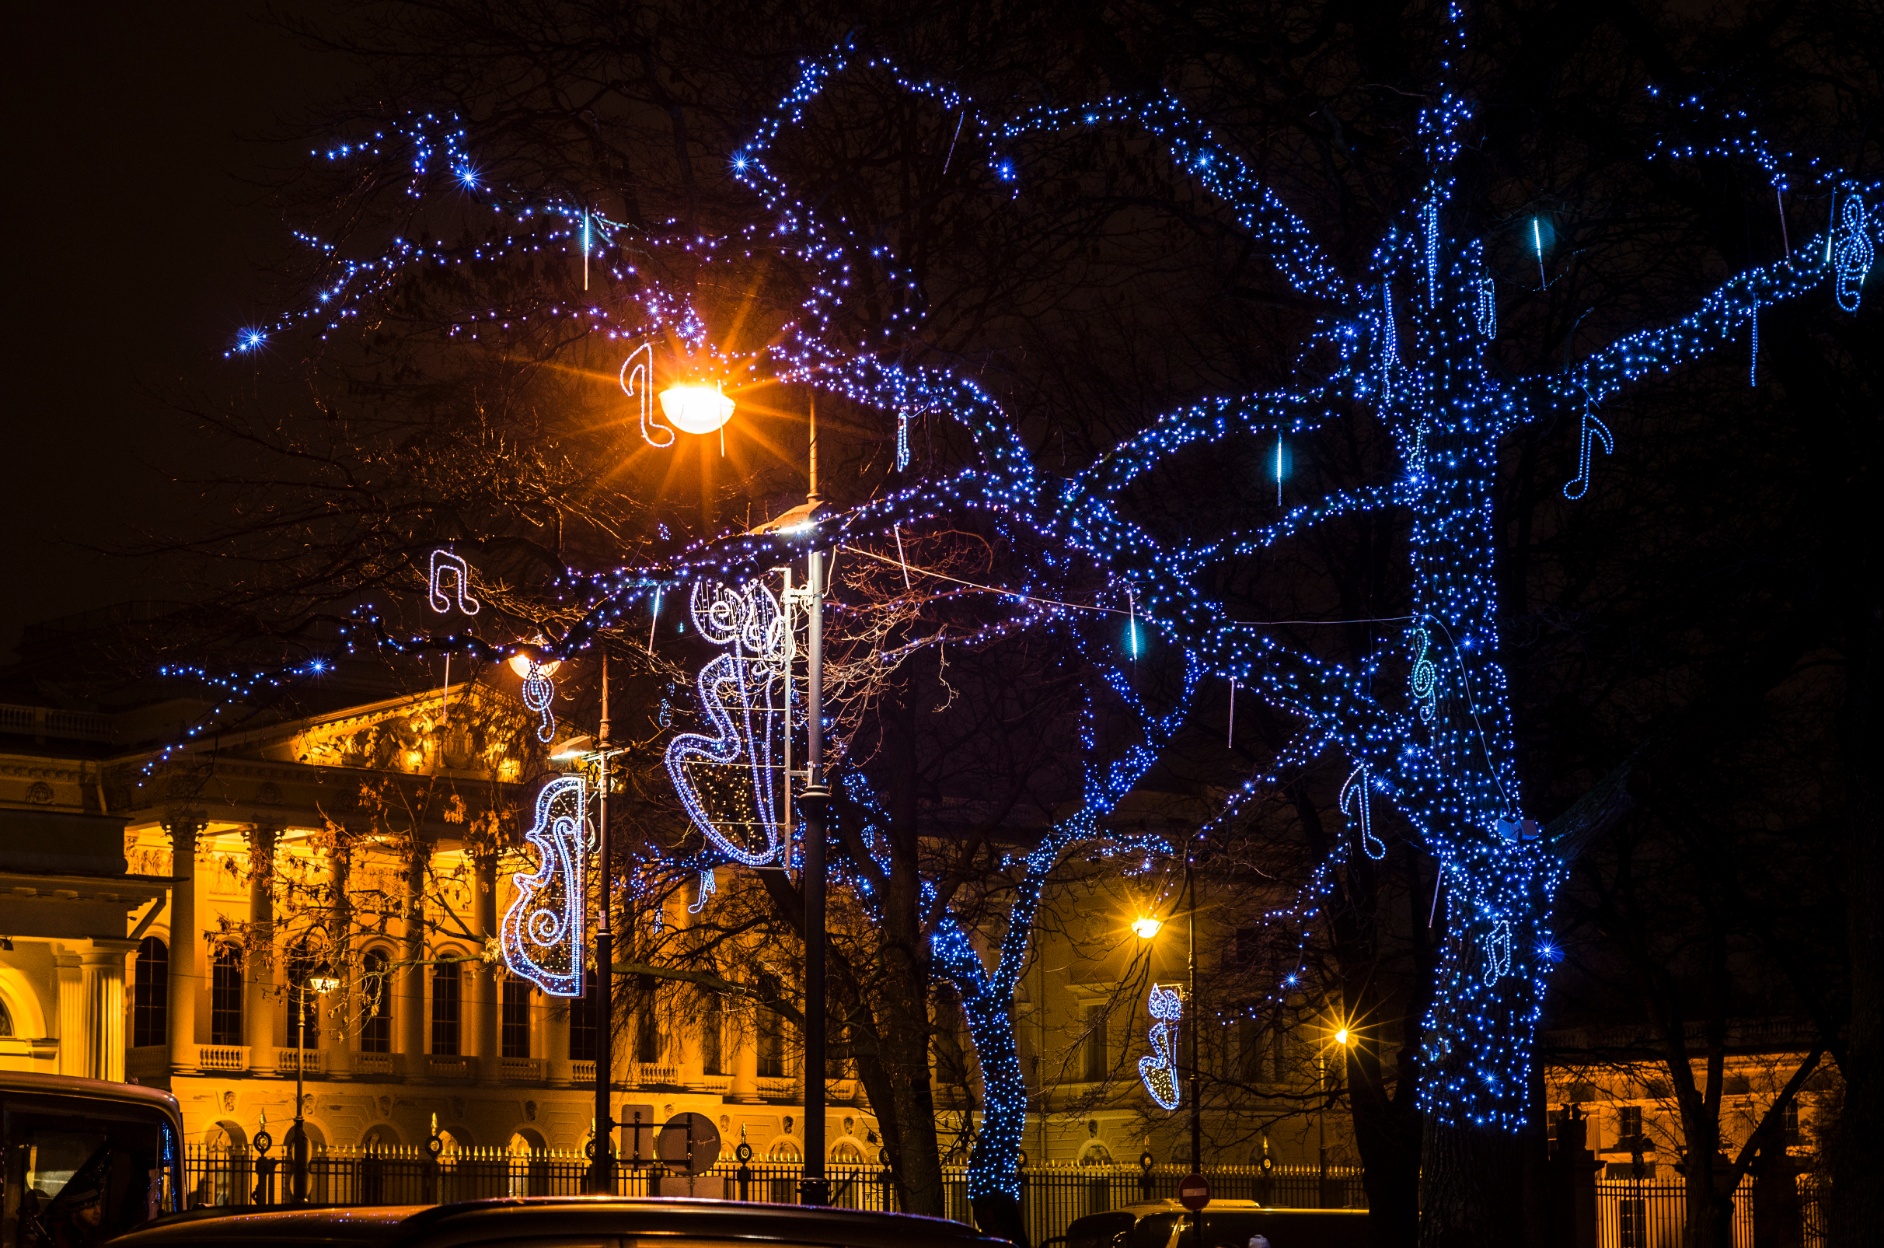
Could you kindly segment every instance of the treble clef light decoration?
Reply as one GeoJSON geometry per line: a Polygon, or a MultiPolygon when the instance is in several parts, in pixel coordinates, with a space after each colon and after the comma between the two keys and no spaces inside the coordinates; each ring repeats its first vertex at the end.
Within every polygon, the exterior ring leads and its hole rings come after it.
{"type": "Polygon", "coordinates": [[[1418,705],[1421,721],[1430,724],[1435,720],[1438,682],[1436,665],[1427,657],[1431,646],[1430,634],[1422,624],[1411,630],[1417,647],[1410,675],[1410,693],[1418,705]]]}
{"type": "Polygon", "coordinates": [[[452,597],[444,591],[444,582],[449,575],[454,581],[456,607],[466,615],[476,615],[481,608],[480,602],[471,596],[468,564],[464,558],[447,549],[437,549],[431,552],[429,566],[429,600],[433,611],[442,614],[449,613],[453,605],[452,597]]]}
{"type": "Polygon", "coordinates": [[[1352,818],[1357,815],[1363,850],[1370,859],[1378,861],[1384,857],[1386,849],[1383,841],[1371,832],[1371,820],[1368,766],[1364,763],[1355,768],[1344,783],[1338,795],[1338,807],[1341,813],[1352,818]]]}
{"type": "Polygon", "coordinates": [[[778,797],[786,730],[786,698],[791,649],[787,618],[771,588],[756,580],[738,588],[704,580],[693,585],[690,604],[693,623],[707,642],[730,648],[702,667],[697,680],[698,699],[712,733],[681,733],[670,742],[665,757],[670,778],[692,822],[709,842],[741,864],[760,865],[776,860],[782,847],[778,797]]]}
{"type": "Polygon", "coordinates": [[[1863,284],[1875,259],[1875,250],[1867,230],[1865,204],[1855,188],[1848,187],[1840,205],[1833,260],[1835,264],[1835,294],[1840,309],[1854,314],[1860,306],[1863,284]]]}
{"type": "Polygon", "coordinates": [[[540,856],[538,870],[514,874],[515,895],[504,916],[499,939],[509,971],[537,985],[546,994],[563,997],[582,997],[585,904],[586,786],[581,776],[565,776],[550,780],[537,794],[534,826],[525,834],[540,856]]]}
{"type": "Polygon", "coordinates": [[[1183,998],[1177,987],[1152,983],[1147,1007],[1154,1021],[1148,1034],[1155,1053],[1140,1058],[1137,1065],[1142,1082],[1153,1101],[1166,1110],[1175,1110],[1180,1105],[1181,1095],[1176,1068],[1178,1027],[1183,1013],[1183,998]]]}
{"type": "Polygon", "coordinates": [[[621,387],[630,398],[637,400],[642,435],[649,444],[658,448],[673,446],[676,436],[674,430],[661,422],[655,414],[653,379],[653,354],[651,344],[644,343],[627,357],[620,371],[619,380],[621,387]]]}
{"type": "Polygon", "coordinates": [[[1591,479],[1593,443],[1600,443],[1605,454],[1614,454],[1614,440],[1610,430],[1593,411],[1591,405],[1586,404],[1579,433],[1579,468],[1576,477],[1564,486],[1562,491],[1565,498],[1572,501],[1580,500],[1587,492],[1591,479]]]}
{"type": "Polygon", "coordinates": [[[537,734],[540,741],[547,743],[553,739],[556,721],[553,714],[554,688],[550,675],[558,664],[537,662],[533,659],[528,662],[521,688],[521,695],[526,707],[540,716],[537,734]]]}

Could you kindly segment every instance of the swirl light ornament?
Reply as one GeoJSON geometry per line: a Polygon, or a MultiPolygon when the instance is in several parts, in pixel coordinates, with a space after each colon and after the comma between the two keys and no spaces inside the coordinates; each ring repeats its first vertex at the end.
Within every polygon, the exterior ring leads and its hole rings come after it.
{"type": "Polygon", "coordinates": [[[691,822],[711,844],[737,862],[754,866],[775,862],[783,848],[780,798],[788,714],[791,640],[786,614],[773,590],[757,578],[737,588],[715,581],[695,581],[689,601],[695,627],[709,643],[729,648],[703,666],[696,681],[699,704],[712,731],[680,733],[671,740],[665,754],[667,770],[691,822]]]}
{"type": "Polygon", "coordinates": [[[581,997],[584,990],[584,948],[586,892],[586,782],[581,776],[565,776],[549,780],[537,794],[534,824],[525,835],[539,855],[538,869],[513,875],[515,895],[501,923],[500,946],[508,969],[552,996],[581,997]]]}
{"type": "Polygon", "coordinates": [[[1152,983],[1147,1007],[1154,1021],[1148,1034],[1154,1053],[1140,1057],[1137,1064],[1142,1084],[1154,1102],[1167,1111],[1177,1109],[1182,1101],[1176,1066],[1178,1030],[1183,1011],[1183,997],[1178,987],[1152,983]]]}

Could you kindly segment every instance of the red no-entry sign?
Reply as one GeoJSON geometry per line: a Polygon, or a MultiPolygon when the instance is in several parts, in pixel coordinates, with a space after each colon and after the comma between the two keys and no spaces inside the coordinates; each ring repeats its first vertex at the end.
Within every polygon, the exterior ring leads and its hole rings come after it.
{"type": "Polygon", "coordinates": [[[1194,1212],[1200,1211],[1208,1205],[1211,1199],[1210,1187],[1206,1179],[1202,1174],[1194,1172],[1185,1176],[1180,1182],[1178,1188],[1178,1199],[1185,1208],[1194,1212]]]}

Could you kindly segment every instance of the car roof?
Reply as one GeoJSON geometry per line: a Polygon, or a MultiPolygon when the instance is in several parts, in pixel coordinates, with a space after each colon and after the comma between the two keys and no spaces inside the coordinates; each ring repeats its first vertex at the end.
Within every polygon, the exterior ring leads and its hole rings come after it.
{"type": "Polygon", "coordinates": [[[171,1093],[162,1089],[132,1084],[74,1076],[6,1071],[0,1073],[0,1093],[23,1093],[65,1096],[79,1096],[125,1103],[147,1104],[165,1109],[172,1113],[178,1112],[178,1103],[171,1093]]]}
{"type": "MultiPolygon", "coordinates": [[[[1354,1216],[1366,1216],[1366,1210],[1323,1208],[1307,1208],[1278,1205],[1265,1205],[1249,1199],[1213,1199],[1204,1211],[1206,1215],[1223,1213],[1252,1212],[1354,1216]]],[[[1077,1221],[1114,1215],[1125,1214],[1137,1219],[1168,1213],[1189,1214],[1188,1210],[1175,1198],[1121,1205],[1112,1210],[1086,1215],[1077,1221]]]]}
{"type": "Polygon", "coordinates": [[[113,1242],[123,1248],[157,1248],[162,1245],[250,1242],[446,1245],[528,1234],[670,1234],[837,1245],[847,1248],[911,1248],[924,1243],[957,1246],[1002,1244],[961,1223],[936,1218],[826,1208],[684,1198],[571,1197],[500,1198],[437,1206],[358,1207],[209,1213],[201,1210],[162,1219],[113,1242]]]}

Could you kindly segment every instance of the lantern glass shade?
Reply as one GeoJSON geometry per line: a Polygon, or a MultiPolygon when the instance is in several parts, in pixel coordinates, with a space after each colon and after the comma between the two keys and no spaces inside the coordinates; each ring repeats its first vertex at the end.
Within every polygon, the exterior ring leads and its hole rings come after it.
{"type": "Polygon", "coordinates": [[[534,651],[524,650],[513,654],[507,660],[508,665],[519,678],[528,678],[533,664],[538,666],[542,675],[546,677],[553,676],[560,667],[560,660],[540,661],[538,656],[534,651]]]}
{"type": "Polygon", "coordinates": [[[700,435],[711,433],[725,425],[733,413],[736,404],[715,386],[691,383],[673,385],[662,391],[660,397],[664,414],[674,427],[686,433],[700,435]]]}

